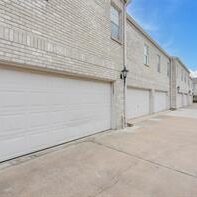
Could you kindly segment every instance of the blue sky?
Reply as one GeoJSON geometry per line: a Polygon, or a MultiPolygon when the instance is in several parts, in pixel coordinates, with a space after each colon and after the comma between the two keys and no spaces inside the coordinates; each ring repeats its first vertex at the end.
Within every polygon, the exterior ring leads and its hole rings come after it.
{"type": "Polygon", "coordinates": [[[162,47],[171,55],[180,57],[180,58],[192,71],[196,71],[196,76],[197,74],[197,0],[133,0],[131,4],[128,7],[128,12],[160,45],[162,47]]]}

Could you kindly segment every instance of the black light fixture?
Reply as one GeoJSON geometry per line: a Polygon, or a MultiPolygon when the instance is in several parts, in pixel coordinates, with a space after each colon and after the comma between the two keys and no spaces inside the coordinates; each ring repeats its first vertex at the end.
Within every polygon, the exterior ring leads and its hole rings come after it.
{"type": "Polygon", "coordinates": [[[124,68],[121,72],[120,77],[120,78],[124,80],[125,83],[129,70],[125,67],[127,66],[124,66],[124,68]]]}
{"type": "Polygon", "coordinates": [[[180,91],[180,86],[178,86],[177,88],[178,94],[180,91]]]}

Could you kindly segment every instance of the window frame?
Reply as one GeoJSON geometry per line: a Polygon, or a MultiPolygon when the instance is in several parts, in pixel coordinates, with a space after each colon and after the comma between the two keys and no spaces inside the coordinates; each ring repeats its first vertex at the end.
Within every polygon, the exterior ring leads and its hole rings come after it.
{"type": "Polygon", "coordinates": [[[176,67],[176,79],[179,79],[179,68],[177,64],[176,67]]]}
{"type": "Polygon", "coordinates": [[[167,62],[167,76],[170,77],[170,70],[171,72],[170,66],[170,62],[167,62]]]}
{"type": "Polygon", "coordinates": [[[110,5],[110,19],[111,39],[119,43],[120,44],[124,43],[123,42],[123,16],[121,8],[120,8],[112,1],[110,5]],[[112,7],[118,12],[119,22],[119,26],[117,26],[118,25],[112,20],[111,13],[112,15],[111,11],[112,7]],[[118,34],[118,38],[114,36],[113,35],[113,25],[114,25],[118,27],[118,34]]]}
{"type": "Polygon", "coordinates": [[[145,66],[149,66],[149,46],[146,44],[144,44],[144,64],[145,66]]]}
{"type": "Polygon", "coordinates": [[[161,55],[157,54],[157,72],[160,73],[161,73],[161,55]]]}

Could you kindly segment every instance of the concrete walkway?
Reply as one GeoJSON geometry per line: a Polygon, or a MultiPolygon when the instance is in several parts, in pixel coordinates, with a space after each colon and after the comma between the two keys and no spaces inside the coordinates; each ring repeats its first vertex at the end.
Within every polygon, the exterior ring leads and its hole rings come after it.
{"type": "Polygon", "coordinates": [[[48,151],[48,153],[44,152],[7,163],[0,166],[0,197],[197,197],[197,105],[186,109],[182,109],[178,111],[170,112],[138,122],[134,127],[121,131],[115,131],[103,133],[89,138],[48,151]]]}

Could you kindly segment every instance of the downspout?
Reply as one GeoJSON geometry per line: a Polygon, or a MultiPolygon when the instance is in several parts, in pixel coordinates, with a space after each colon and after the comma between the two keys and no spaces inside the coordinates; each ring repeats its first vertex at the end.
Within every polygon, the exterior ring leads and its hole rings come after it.
{"type": "Polygon", "coordinates": [[[170,57],[170,110],[172,110],[173,109],[172,104],[172,89],[173,91],[172,83],[172,79],[173,81],[172,76],[172,71],[173,73],[172,66],[172,57],[170,57]]]}
{"type": "MultiPolygon", "coordinates": [[[[127,39],[126,32],[127,16],[127,7],[131,2],[133,0],[127,0],[124,5],[123,12],[123,70],[125,66],[126,68],[127,66],[127,39]]],[[[127,95],[126,97],[127,89],[127,83],[126,79],[124,79],[123,90],[123,97],[124,105],[123,103],[124,110],[123,127],[123,128],[127,127],[127,120],[126,105],[126,101],[127,95]]]]}

